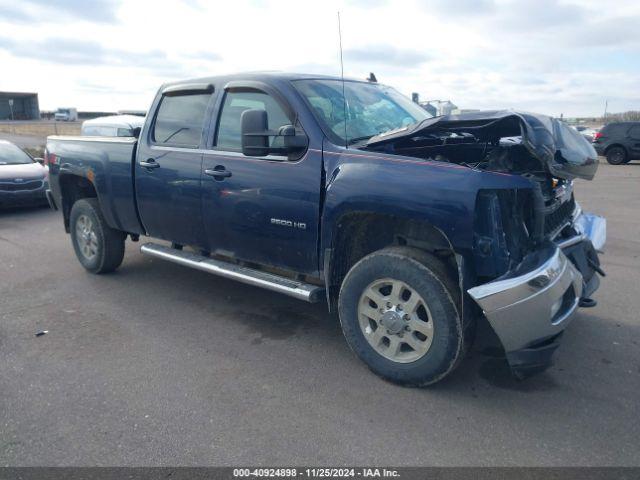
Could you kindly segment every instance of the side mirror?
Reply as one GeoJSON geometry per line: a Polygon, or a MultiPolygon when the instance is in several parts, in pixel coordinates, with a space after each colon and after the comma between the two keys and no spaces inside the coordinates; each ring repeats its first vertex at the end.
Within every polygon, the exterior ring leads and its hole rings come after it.
{"type": "Polygon", "coordinates": [[[308,145],[308,140],[306,135],[298,133],[293,125],[285,125],[280,128],[277,135],[283,137],[283,141],[284,147],[287,152],[291,152],[302,149],[306,149],[308,145]]]}
{"type": "Polygon", "coordinates": [[[266,110],[253,109],[242,112],[241,118],[242,154],[249,156],[266,156],[272,153],[280,155],[289,155],[289,159],[295,159],[300,157],[304,152],[308,145],[308,137],[303,133],[299,133],[293,125],[285,125],[274,131],[268,129],[268,118],[266,110]],[[281,137],[282,141],[274,142],[274,146],[270,146],[269,137],[281,137]]]}
{"type": "Polygon", "coordinates": [[[241,130],[242,154],[249,156],[265,156],[269,154],[269,141],[268,122],[267,111],[258,109],[245,110],[241,115],[241,130]]]}
{"type": "Polygon", "coordinates": [[[141,131],[141,127],[136,127],[132,129],[132,136],[136,138],[139,138],[141,131]]]}
{"type": "Polygon", "coordinates": [[[35,161],[42,165],[44,165],[44,159],[39,157],[38,158],[34,158],[35,161]]]}

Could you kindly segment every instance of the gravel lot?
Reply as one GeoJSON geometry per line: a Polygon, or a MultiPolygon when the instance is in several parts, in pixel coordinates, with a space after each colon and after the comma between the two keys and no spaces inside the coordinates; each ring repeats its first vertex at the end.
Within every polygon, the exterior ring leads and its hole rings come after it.
{"type": "Polygon", "coordinates": [[[1,139],[9,141],[22,148],[40,148],[44,151],[44,146],[46,143],[46,137],[37,135],[9,134],[11,133],[1,133],[0,135],[1,139]]]}
{"type": "Polygon", "coordinates": [[[124,264],[116,274],[100,276],[87,275],[76,260],[59,214],[43,209],[0,212],[0,465],[337,465],[640,465],[640,292],[640,163],[617,167],[602,164],[595,182],[577,182],[578,199],[585,209],[608,216],[609,238],[603,265],[608,274],[596,296],[599,306],[581,311],[567,331],[553,368],[522,383],[509,377],[504,362],[482,341],[452,377],[430,389],[406,389],[381,381],[354,357],[344,342],[336,319],[326,314],[323,305],[311,305],[140,255],[137,244],[129,243],[124,264]],[[33,336],[41,328],[50,331],[46,336],[33,336]]]}

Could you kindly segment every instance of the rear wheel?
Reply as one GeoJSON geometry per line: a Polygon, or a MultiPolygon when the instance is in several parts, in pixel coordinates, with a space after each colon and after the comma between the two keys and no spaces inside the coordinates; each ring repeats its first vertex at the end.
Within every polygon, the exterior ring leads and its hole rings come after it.
{"type": "Polygon", "coordinates": [[[628,158],[626,150],[623,148],[618,146],[614,146],[607,150],[606,155],[607,162],[613,165],[620,165],[628,162],[628,158]]]}
{"type": "Polygon", "coordinates": [[[342,328],[349,345],[371,370],[382,377],[399,384],[421,386],[435,383],[450,373],[463,357],[468,341],[465,337],[470,330],[464,326],[459,310],[459,289],[444,265],[435,257],[425,252],[405,247],[391,247],[368,255],[353,266],[344,279],[340,293],[338,306],[342,328]]]}
{"type": "Polygon", "coordinates": [[[126,234],[108,226],[105,221],[96,198],[85,198],[74,203],[70,215],[70,230],[72,242],[77,258],[85,269],[93,273],[107,273],[115,270],[123,262],[126,234]]]}

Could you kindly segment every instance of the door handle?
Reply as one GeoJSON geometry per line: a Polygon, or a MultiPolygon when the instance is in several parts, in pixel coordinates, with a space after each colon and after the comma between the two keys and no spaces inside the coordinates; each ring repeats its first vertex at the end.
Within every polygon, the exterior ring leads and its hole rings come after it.
{"type": "Polygon", "coordinates": [[[146,161],[139,161],[139,165],[143,167],[148,169],[152,169],[159,168],[161,164],[157,163],[154,159],[149,159],[146,161]]]}
{"type": "Polygon", "coordinates": [[[213,177],[218,180],[222,180],[223,178],[227,178],[232,176],[232,175],[231,171],[227,170],[226,170],[224,166],[217,166],[213,169],[205,169],[204,172],[205,174],[213,177]]]}

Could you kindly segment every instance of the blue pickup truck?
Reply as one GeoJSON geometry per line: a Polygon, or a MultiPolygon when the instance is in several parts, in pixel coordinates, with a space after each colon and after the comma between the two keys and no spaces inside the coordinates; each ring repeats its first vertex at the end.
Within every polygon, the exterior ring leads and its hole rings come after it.
{"type": "Polygon", "coordinates": [[[90,273],[110,273],[122,263],[126,238],[136,241],[142,236],[163,240],[142,244],[141,253],[312,302],[326,301],[330,311],[337,312],[348,345],[377,374],[398,384],[420,386],[437,382],[455,369],[472,343],[477,322],[487,320],[499,338],[515,376],[524,377],[546,368],[565,328],[578,307],[594,305],[593,295],[603,274],[598,257],[607,239],[605,219],[583,212],[573,195],[573,179],[592,179],[597,169],[597,153],[579,133],[546,116],[509,111],[494,111],[434,117],[392,88],[374,82],[296,74],[255,73],[190,80],[161,86],[141,130],[133,137],[48,137],[45,160],[50,172],[49,204],[60,210],[78,260],[90,273]]]}

